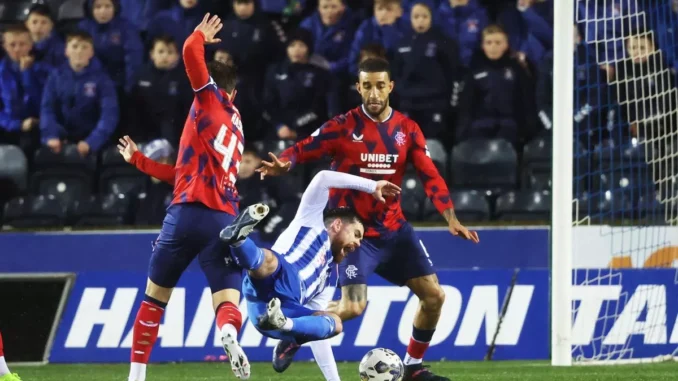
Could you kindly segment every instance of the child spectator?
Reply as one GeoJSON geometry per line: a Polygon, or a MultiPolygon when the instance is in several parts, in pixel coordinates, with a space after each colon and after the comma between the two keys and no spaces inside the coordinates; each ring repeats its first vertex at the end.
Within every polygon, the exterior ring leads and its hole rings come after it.
{"type": "Polygon", "coordinates": [[[419,124],[426,138],[438,139],[445,141],[446,126],[445,121],[459,65],[458,53],[456,43],[443,34],[440,30],[432,27],[432,14],[430,8],[424,3],[420,2],[413,5],[411,12],[411,21],[414,32],[413,36],[405,38],[398,44],[392,68],[392,76],[395,83],[398,96],[400,109],[419,124]]]}
{"type": "Polygon", "coordinates": [[[318,9],[315,13],[301,22],[300,27],[309,30],[313,35],[315,45],[313,49],[315,53],[323,57],[327,60],[328,70],[335,75],[342,75],[348,71],[348,57],[351,45],[352,39],[355,33],[355,21],[351,10],[347,8],[342,0],[318,0],[318,9]]]}
{"type": "Polygon", "coordinates": [[[273,65],[267,72],[263,98],[264,108],[266,112],[265,117],[276,130],[277,139],[294,140],[307,136],[329,117],[328,108],[333,112],[338,112],[338,107],[328,104],[335,101],[330,90],[330,83],[329,72],[309,63],[309,58],[312,53],[313,42],[310,33],[303,29],[299,29],[288,41],[287,53],[288,59],[273,65]]]}
{"type": "Polygon", "coordinates": [[[374,0],[374,17],[363,21],[356,32],[351,48],[349,56],[349,69],[351,75],[357,75],[359,57],[361,49],[364,45],[371,43],[376,43],[382,45],[386,50],[389,57],[391,56],[398,42],[403,38],[411,34],[411,26],[409,21],[406,17],[402,17],[403,11],[399,0],[374,0]]]}
{"type": "Polygon", "coordinates": [[[229,64],[233,64],[234,62],[233,58],[229,51],[226,51],[228,50],[222,48],[218,48],[215,52],[214,57],[214,61],[223,62],[221,63],[229,64]]]}
{"type": "Polygon", "coordinates": [[[508,5],[504,11],[500,14],[499,19],[500,23],[509,35],[509,44],[517,52],[521,61],[527,61],[534,66],[540,64],[544,55],[553,48],[553,5],[551,0],[516,0],[515,4],[508,5]]]}
{"type": "MultiPolygon", "coordinates": [[[[129,197],[134,201],[130,203],[130,215],[133,216],[134,224],[140,226],[156,226],[161,225],[166,214],[166,210],[172,200],[173,186],[153,177],[149,177],[145,185],[142,189],[135,189],[129,193],[135,197],[129,197]]],[[[157,139],[150,142],[143,147],[143,154],[152,160],[162,164],[174,165],[176,156],[174,148],[170,142],[165,139],[157,139]]]]}
{"type": "Polygon", "coordinates": [[[198,6],[199,0],[177,0],[178,4],[176,3],[169,9],[158,12],[151,20],[148,25],[146,39],[149,45],[156,37],[164,35],[169,35],[173,37],[178,46],[182,46],[189,35],[193,32],[195,28],[200,22],[204,15],[200,7],[198,6]]]}
{"type": "Polygon", "coordinates": [[[222,41],[217,47],[230,53],[238,69],[238,95],[235,99],[235,105],[240,110],[244,128],[249,139],[260,137],[256,127],[261,115],[261,93],[264,85],[263,78],[267,68],[271,63],[275,62],[282,56],[283,46],[270,22],[261,14],[257,12],[254,0],[232,0],[233,12],[223,23],[223,28],[219,35],[222,41]]]}
{"type": "Polygon", "coordinates": [[[146,31],[148,24],[154,15],[158,13],[159,11],[167,9],[171,6],[173,0],[120,0],[121,12],[122,17],[129,21],[140,31],[146,31]]]}
{"type": "Polygon", "coordinates": [[[64,141],[77,142],[78,150],[82,156],[97,152],[106,144],[116,128],[119,110],[114,84],[98,60],[94,59],[94,49],[92,37],[86,32],[79,31],[68,34],[66,42],[66,63],[51,73],[46,84],[41,104],[40,125],[42,142],[55,152],[60,152],[64,141]]]}
{"type": "Polygon", "coordinates": [[[155,38],[150,54],[150,61],[140,72],[132,91],[129,114],[134,122],[131,131],[136,139],[146,141],[160,137],[164,138],[174,145],[178,146],[183,124],[193,99],[193,93],[182,66],[178,65],[179,59],[178,47],[173,39],[168,36],[155,38]]]}
{"type": "Polygon", "coordinates": [[[459,45],[461,62],[467,68],[473,55],[479,48],[481,40],[481,32],[488,24],[488,17],[487,12],[478,2],[478,0],[444,0],[438,9],[436,22],[439,24],[442,31],[459,45]]]}
{"type": "Polygon", "coordinates": [[[656,23],[657,39],[658,45],[671,69],[674,75],[678,74],[678,0],[671,0],[659,4],[653,11],[653,19],[656,23]]]}
{"type": "Polygon", "coordinates": [[[519,62],[511,57],[507,35],[502,28],[496,25],[490,25],[482,31],[482,51],[471,62],[470,69],[464,81],[463,88],[460,98],[459,117],[456,134],[458,141],[474,138],[502,138],[515,144],[525,141],[533,135],[535,111],[533,89],[527,74],[519,62]]]}
{"type": "Polygon", "coordinates": [[[120,11],[120,6],[117,0],[88,0],[87,17],[78,24],[80,29],[89,33],[93,38],[96,55],[115,84],[117,88],[129,92],[134,84],[135,77],[143,62],[143,46],[137,29],[128,21],[119,15],[120,11]]]}
{"type": "Polygon", "coordinates": [[[36,61],[30,54],[33,43],[28,29],[22,23],[7,28],[2,35],[3,39],[3,47],[6,55],[0,62],[0,143],[6,143],[18,145],[29,151],[39,140],[39,134],[37,130],[42,91],[51,67],[36,61]]]}
{"type": "Polygon", "coordinates": [[[60,66],[65,60],[64,50],[65,52],[64,42],[54,29],[54,23],[52,17],[50,8],[42,4],[35,4],[29,11],[28,17],[25,22],[26,26],[30,32],[30,35],[33,41],[33,49],[32,54],[37,62],[42,62],[49,65],[54,68],[60,66]]]}

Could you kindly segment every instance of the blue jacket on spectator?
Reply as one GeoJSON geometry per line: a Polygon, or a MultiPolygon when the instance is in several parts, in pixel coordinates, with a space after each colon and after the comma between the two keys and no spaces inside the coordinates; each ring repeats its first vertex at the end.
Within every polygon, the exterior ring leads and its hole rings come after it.
{"type": "MultiPolygon", "coordinates": [[[[435,14],[435,10],[439,8],[444,2],[449,4],[449,0],[402,0],[401,4],[404,14],[409,16],[412,8],[415,4],[420,3],[426,4],[435,14]]],[[[472,2],[477,0],[471,0],[472,2]]]]}
{"type": "Polygon", "coordinates": [[[672,1],[667,1],[665,4],[659,5],[653,10],[653,15],[652,19],[655,23],[657,47],[662,50],[664,58],[676,75],[678,72],[678,9],[674,8],[672,1]]]}
{"type": "Polygon", "coordinates": [[[482,30],[489,24],[487,12],[476,0],[470,0],[468,5],[451,8],[449,1],[443,1],[434,15],[434,22],[440,27],[443,32],[458,44],[460,51],[460,57],[463,65],[468,66],[474,53],[480,46],[482,35],[482,30]]]}
{"type": "Polygon", "coordinates": [[[355,35],[351,48],[349,56],[349,66],[350,74],[357,74],[361,47],[370,43],[377,43],[385,48],[389,57],[391,56],[399,41],[403,38],[412,34],[411,22],[408,17],[399,17],[393,24],[380,26],[374,16],[361,23],[355,35]]]}
{"type": "Polygon", "coordinates": [[[115,130],[119,119],[119,108],[114,84],[97,59],[93,58],[88,67],[77,73],[73,71],[67,62],[51,73],[46,84],[42,100],[40,118],[41,139],[43,143],[52,138],[68,139],[76,142],[80,140],[86,141],[93,152],[98,151],[108,140],[115,130]]]}
{"type": "Polygon", "coordinates": [[[352,40],[355,33],[355,21],[353,12],[346,6],[344,13],[338,23],[329,27],[325,26],[322,21],[319,12],[315,11],[312,15],[308,17],[301,22],[300,27],[308,30],[312,33],[314,42],[314,52],[329,61],[329,69],[331,73],[340,73],[347,72],[348,68],[348,58],[351,47],[352,40]]]}
{"type": "Polygon", "coordinates": [[[66,59],[65,54],[65,46],[64,42],[58,34],[54,30],[49,37],[33,45],[33,53],[35,60],[51,66],[52,67],[57,67],[64,63],[66,59]]]}
{"type": "Polygon", "coordinates": [[[578,2],[577,17],[580,23],[585,23],[586,28],[582,37],[588,44],[597,44],[599,63],[616,61],[625,57],[625,40],[622,31],[629,33],[640,25],[638,21],[645,17],[637,7],[636,1],[618,0],[591,0],[583,2],[578,2]]]}
{"type": "Polygon", "coordinates": [[[155,14],[162,10],[167,9],[171,6],[172,2],[171,0],[120,0],[121,8],[121,16],[136,26],[140,30],[146,30],[149,22],[155,14]]]}
{"type": "Polygon", "coordinates": [[[185,41],[202,19],[204,15],[201,5],[196,5],[195,7],[188,9],[183,8],[178,1],[169,9],[158,12],[148,24],[147,33],[147,40],[148,46],[156,36],[167,35],[171,36],[175,39],[181,55],[183,45],[185,41]]]}
{"type": "Polygon", "coordinates": [[[509,43],[512,50],[523,52],[526,56],[533,64],[538,66],[545,54],[553,48],[553,6],[552,1],[548,0],[543,2],[537,2],[527,9],[523,11],[518,10],[514,4],[508,5],[506,9],[500,14],[499,21],[509,36],[509,43]]]}
{"type": "Polygon", "coordinates": [[[9,131],[17,131],[21,129],[22,123],[25,119],[31,117],[38,118],[40,113],[40,106],[42,91],[50,71],[52,68],[48,65],[36,61],[28,70],[21,71],[18,63],[14,63],[7,56],[0,61],[0,95],[2,108],[0,110],[0,128],[9,131]]]}
{"type": "MultiPolygon", "coordinates": [[[[262,12],[276,14],[283,14],[288,7],[292,1],[288,0],[259,0],[257,4],[258,7],[262,12]]],[[[297,0],[300,9],[304,9],[306,4],[306,0],[297,0]]]]}
{"type": "Polygon", "coordinates": [[[110,77],[114,82],[117,88],[123,88],[128,92],[134,84],[135,77],[143,62],[144,49],[137,28],[124,18],[120,16],[120,4],[115,0],[116,14],[112,20],[106,24],[100,24],[92,18],[92,5],[95,0],[88,0],[88,8],[87,17],[79,23],[78,27],[92,35],[96,55],[103,65],[110,77]]]}

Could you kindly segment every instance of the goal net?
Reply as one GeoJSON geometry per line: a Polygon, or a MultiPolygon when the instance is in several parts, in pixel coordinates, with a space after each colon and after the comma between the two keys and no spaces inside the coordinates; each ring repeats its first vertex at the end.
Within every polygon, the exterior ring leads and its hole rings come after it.
{"type": "MultiPolygon", "coordinates": [[[[678,274],[675,269],[678,258],[677,160],[678,156],[678,94],[675,83],[678,64],[678,0],[576,0],[575,4],[573,30],[574,39],[572,119],[572,196],[571,261],[561,263],[572,268],[572,289],[563,295],[570,298],[570,331],[563,332],[571,347],[571,360],[576,364],[613,364],[661,361],[674,358],[678,344],[678,274]]],[[[560,262],[554,257],[554,267],[560,262]]]]}

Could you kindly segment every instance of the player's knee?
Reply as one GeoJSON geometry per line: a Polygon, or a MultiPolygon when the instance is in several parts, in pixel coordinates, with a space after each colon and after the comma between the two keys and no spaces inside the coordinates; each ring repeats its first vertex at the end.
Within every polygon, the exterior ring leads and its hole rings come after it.
{"type": "Polygon", "coordinates": [[[173,288],[168,288],[162,287],[158,285],[149,279],[148,278],[145,294],[150,297],[161,302],[166,303],[168,302],[171,296],[173,288]]]}
{"type": "Polygon", "coordinates": [[[424,305],[425,309],[430,310],[437,311],[441,310],[446,298],[445,292],[443,290],[440,286],[436,284],[436,286],[431,288],[421,300],[422,304],[424,305]]]}
{"type": "Polygon", "coordinates": [[[334,320],[335,329],[334,330],[333,335],[337,335],[343,332],[343,326],[342,321],[340,317],[334,314],[330,314],[329,316],[334,320]]]}

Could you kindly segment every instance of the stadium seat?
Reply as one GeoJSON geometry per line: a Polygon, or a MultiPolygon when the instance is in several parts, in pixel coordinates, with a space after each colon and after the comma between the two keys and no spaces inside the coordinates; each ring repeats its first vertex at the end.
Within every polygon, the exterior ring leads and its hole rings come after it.
{"type": "Polygon", "coordinates": [[[502,220],[523,221],[544,221],[550,219],[552,197],[549,191],[516,191],[506,193],[499,196],[496,201],[495,217],[502,220]]]}
{"type": "Polygon", "coordinates": [[[427,139],[426,143],[431,159],[435,163],[438,170],[443,177],[446,178],[448,177],[448,155],[445,149],[443,144],[439,141],[434,139],[427,139]]]}
{"type": "MultiPolygon", "coordinates": [[[[125,194],[133,190],[142,190],[147,178],[147,176],[125,161],[118,151],[116,147],[111,147],[102,152],[101,157],[101,173],[99,179],[99,192],[102,194],[125,194]]],[[[139,150],[144,145],[138,144],[139,150]]]]}
{"type": "Polygon", "coordinates": [[[17,196],[26,190],[27,186],[27,178],[28,170],[27,159],[19,147],[11,145],[0,145],[0,203],[5,200],[8,200],[17,196]]]}
{"type": "Polygon", "coordinates": [[[0,22],[5,23],[9,23],[21,21],[25,19],[31,6],[36,2],[32,0],[15,0],[13,1],[3,1],[0,5],[0,22]]]}
{"type": "Polygon", "coordinates": [[[671,218],[675,218],[675,209],[671,211],[671,203],[663,204],[653,195],[640,197],[634,218],[641,219],[648,225],[666,225],[671,218]]]}
{"type": "Polygon", "coordinates": [[[30,196],[26,197],[16,198],[7,203],[4,208],[3,226],[20,229],[25,228],[35,228],[58,227],[64,226],[66,219],[65,207],[55,198],[50,196],[30,196]]]}
{"type": "Polygon", "coordinates": [[[427,196],[423,185],[417,176],[413,174],[404,174],[401,186],[402,190],[402,194],[406,194],[411,195],[420,201],[423,201],[427,196]]]}
{"type": "Polygon", "coordinates": [[[50,175],[41,176],[36,180],[34,193],[39,195],[52,196],[61,202],[65,205],[69,204],[74,200],[89,196],[91,189],[89,178],[79,177],[63,176],[58,174],[54,176],[50,175]]]}
{"type": "Polygon", "coordinates": [[[429,222],[446,222],[445,218],[443,217],[434,205],[429,198],[425,198],[422,204],[422,221],[429,222]]]}
{"type": "MultiPolygon", "coordinates": [[[[452,190],[452,198],[455,208],[455,213],[461,222],[485,221],[490,219],[490,210],[488,202],[485,196],[482,192],[474,190],[468,191],[456,191],[452,190]]],[[[440,213],[436,210],[438,214],[440,213]]]]}
{"type": "Polygon", "coordinates": [[[403,213],[408,221],[417,222],[422,220],[422,211],[423,199],[422,199],[414,193],[402,193],[400,201],[401,201],[401,206],[403,213]]]}
{"type": "Polygon", "coordinates": [[[45,146],[36,152],[34,159],[35,172],[31,176],[31,192],[38,195],[43,194],[51,195],[57,198],[67,200],[73,197],[78,197],[89,194],[91,190],[93,172],[96,166],[96,157],[90,156],[83,158],[79,154],[75,145],[67,145],[60,154],[55,154],[45,146]]]}
{"type": "Polygon", "coordinates": [[[513,190],[517,185],[517,155],[511,143],[502,139],[473,139],[458,144],[452,150],[452,181],[454,189],[483,189],[492,191],[513,190]]]}
{"type": "Polygon", "coordinates": [[[34,164],[37,170],[44,170],[57,168],[60,169],[71,169],[75,168],[92,171],[96,168],[96,155],[89,155],[83,158],[79,153],[75,144],[68,144],[63,147],[62,151],[58,154],[53,153],[49,148],[43,147],[37,150],[34,157],[34,164]]]}
{"type": "Polygon", "coordinates": [[[581,221],[586,219],[588,224],[607,224],[622,220],[633,220],[634,210],[629,200],[625,198],[621,192],[607,191],[593,193],[584,193],[577,199],[577,203],[573,206],[578,209],[574,219],[581,221]]]}
{"type": "Polygon", "coordinates": [[[522,170],[522,180],[523,188],[527,188],[535,190],[547,190],[551,188],[552,158],[552,140],[548,137],[538,137],[526,144],[523,151],[522,170]]]}
{"type": "Polygon", "coordinates": [[[101,196],[94,196],[81,200],[75,201],[71,207],[70,212],[73,223],[75,227],[99,227],[120,226],[126,224],[129,211],[129,204],[130,200],[123,195],[112,194],[101,196]]]}

